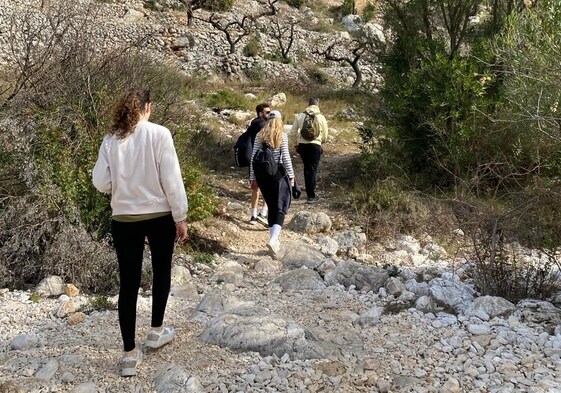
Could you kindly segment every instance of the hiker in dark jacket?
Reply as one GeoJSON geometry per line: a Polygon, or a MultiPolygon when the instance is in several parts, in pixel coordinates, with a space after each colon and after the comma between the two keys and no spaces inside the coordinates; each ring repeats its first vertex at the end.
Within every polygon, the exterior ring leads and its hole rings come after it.
{"type": "MultiPolygon", "coordinates": [[[[256,106],[257,117],[252,120],[248,128],[251,136],[251,143],[253,147],[256,136],[264,126],[271,111],[270,107],[268,103],[261,103],[256,106]]],[[[251,206],[251,216],[249,223],[253,225],[259,222],[268,227],[267,217],[268,213],[268,207],[265,201],[260,213],[258,213],[259,197],[259,189],[256,185],[252,185],[251,206]]]]}

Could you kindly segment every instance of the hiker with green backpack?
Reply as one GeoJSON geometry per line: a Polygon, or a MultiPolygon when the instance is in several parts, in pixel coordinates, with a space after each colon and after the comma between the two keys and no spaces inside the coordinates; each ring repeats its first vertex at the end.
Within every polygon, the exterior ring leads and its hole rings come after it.
{"type": "Polygon", "coordinates": [[[309,105],[303,112],[296,115],[291,131],[291,135],[298,134],[297,152],[301,157],[304,167],[305,188],[307,196],[307,203],[311,204],[317,200],[315,191],[317,183],[317,175],[319,164],[323,150],[321,145],[327,141],[328,133],[328,126],[325,117],[322,115],[318,106],[319,102],[318,98],[312,97],[309,101],[309,105]]]}

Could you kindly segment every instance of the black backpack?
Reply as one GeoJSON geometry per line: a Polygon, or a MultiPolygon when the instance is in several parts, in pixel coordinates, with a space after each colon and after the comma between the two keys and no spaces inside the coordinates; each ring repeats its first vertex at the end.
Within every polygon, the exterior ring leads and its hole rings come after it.
{"type": "Polygon", "coordinates": [[[320,128],[316,121],[316,114],[312,112],[305,111],[303,112],[304,116],[303,122],[301,127],[300,134],[303,139],[311,141],[315,139],[319,136],[320,132],[320,128]]]}
{"type": "Polygon", "coordinates": [[[234,155],[235,163],[237,167],[249,167],[250,165],[252,151],[251,134],[248,129],[239,137],[234,147],[234,155]]]}
{"type": "Polygon", "coordinates": [[[272,178],[277,178],[279,171],[279,164],[275,160],[273,154],[273,150],[266,140],[262,144],[261,148],[258,149],[252,161],[254,174],[258,182],[272,178]]]}

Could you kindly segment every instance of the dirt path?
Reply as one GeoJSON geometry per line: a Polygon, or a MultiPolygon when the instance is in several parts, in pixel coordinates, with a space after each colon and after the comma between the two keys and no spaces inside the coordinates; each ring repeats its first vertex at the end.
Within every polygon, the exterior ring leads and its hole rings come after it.
{"type": "MultiPolygon", "coordinates": [[[[192,224],[195,231],[208,244],[212,243],[211,250],[216,252],[229,251],[240,255],[260,257],[266,255],[266,249],[265,245],[268,238],[268,229],[261,225],[249,225],[251,191],[248,184],[247,168],[227,167],[212,174],[211,183],[221,201],[221,214],[204,222],[192,224]]],[[[341,228],[349,225],[348,220],[349,209],[345,207],[345,196],[341,184],[348,180],[357,169],[356,163],[359,153],[359,148],[357,144],[350,143],[338,144],[332,142],[324,145],[324,153],[320,164],[318,178],[318,202],[310,205],[306,203],[302,161],[299,156],[293,154],[292,159],[297,181],[302,188],[302,196],[297,200],[293,200],[284,225],[289,223],[293,216],[300,211],[323,211],[331,218],[335,228],[341,228]]],[[[288,230],[282,230],[281,242],[286,244],[303,236],[288,230]]],[[[354,221],[353,225],[359,224],[354,221]]]]}

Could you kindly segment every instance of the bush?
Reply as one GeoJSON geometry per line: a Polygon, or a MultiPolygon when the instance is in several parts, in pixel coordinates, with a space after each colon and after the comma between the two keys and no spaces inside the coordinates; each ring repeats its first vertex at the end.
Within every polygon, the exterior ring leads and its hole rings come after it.
{"type": "Polygon", "coordinates": [[[364,8],[362,18],[364,22],[368,22],[372,20],[376,17],[377,13],[377,10],[375,5],[371,3],[368,3],[364,8]]]}
{"type": "Polygon", "coordinates": [[[86,314],[90,314],[95,311],[116,310],[117,306],[111,302],[107,296],[94,296],[96,297],[89,298],[86,304],[82,306],[80,310],[86,314]]]}
{"type": "MultiPolygon", "coordinates": [[[[460,199],[455,202],[455,211],[462,223],[472,252],[470,260],[474,261],[473,267],[469,272],[478,290],[484,295],[501,296],[515,303],[524,298],[547,299],[561,287],[558,272],[561,266],[555,257],[555,250],[545,241],[551,234],[535,214],[534,204],[525,201],[524,206],[513,207],[510,203],[496,200],[485,204],[472,200],[460,199]]],[[[555,239],[554,243],[559,244],[559,239],[555,239]]],[[[559,237],[559,227],[555,236],[559,237]]]]}
{"type": "Polygon", "coordinates": [[[330,78],[328,74],[323,71],[316,65],[311,63],[308,63],[304,65],[306,73],[309,79],[312,84],[321,85],[326,85],[330,82],[330,78]]]}
{"type": "Polygon", "coordinates": [[[267,76],[265,68],[259,65],[253,65],[253,67],[249,68],[249,67],[244,70],[244,73],[249,80],[255,82],[259,82],[263,81],[266,77],[267,76]]]}
{"type": "Polygon", "coordinates": [[[250,39],[244,48],[243,51],[244,56],[251,57],[256,57],[260,55],[261,53],[261,46],[259,41],[255,37],[251,37],[250,39]]]}
{"type": "MultiPolygon", "coordinates": [[[[11,36],[14,46],[27,48],[28,66],[37,68],[20,70],[17,62],[7,64],[0,76],[0,84],[10,87],[13,94],[0,96],[0,103],[3,107],[0,123],[5,127],[0,135],[0,152],[2,197],[0,201],[0,286],[20,287],[25,284],[35,284],[46,275],[56,274],[81,286],[83,290],[108,291],[115,288],[117,279],[114,253],[105,245],[94,240],[105,238],[108,233],[111,213],[108,196],[97,192],[91,183],[91,174],[102,138],[107,132],[114,102],[122,92],[134,86],[146,86],[151,89],[154,105],[152,120],[166,126],[174,133],[177,151],[191,151],[187,134],[193,131],[183,125],[190,114],[186,112],[184,102],[190,86],[199,82],[187,78],[176,68],[149,61],[132,50],[119,49],[98,54],[92,44],[95,13],[85,5],[53,1],[45,20],[24,29],[25,20],[14,19],[14,28],[23,33],[11,36]],[[74,27],[60,29],[66,33],[61,37],[50,29],[50,21],[74,27]],[[20,72],[29,76],[22,85],[17,83],[20,72]],[[45,46],[51,48],[49,52],[42,52],[45,46]],[[34,41],[28,47],[21,43],[34,41]]],[[[190,200],[190,219],[201,218],[213,213],[213,195],[202,174],[203,170],[194,154],[181,156],[181,162],[186,188],[194,194],[190,200]]]]}
{"type": "Polygon", "coordinates": [[[233,6],[234,0],[193,0],[193,4],[195,8],[201,8],[205,9],[209,11],[218,12],[222,12],[231,10],[232,6],[233,6]]]}
{"type": "Polygon", "coordinates": [[[218,110],[225,109],[245,109],[250,106],[250,102],[245,95],[239,92],[232,90],[221,90],[207,96],[205,102],[207,106],[218,110]]]}
{"type": "Polygon", "coordinates": [[[308,2],[305,0],[285,0],[288,5],[293,6],[291,7],[299,8],[306,4],[308,2]]]}

